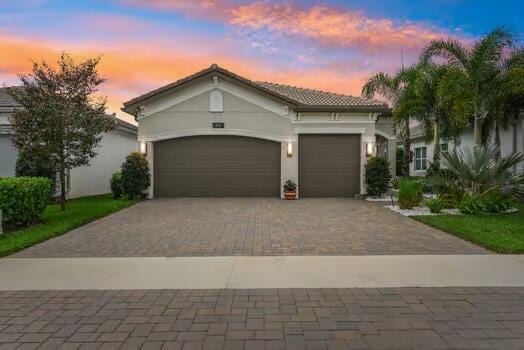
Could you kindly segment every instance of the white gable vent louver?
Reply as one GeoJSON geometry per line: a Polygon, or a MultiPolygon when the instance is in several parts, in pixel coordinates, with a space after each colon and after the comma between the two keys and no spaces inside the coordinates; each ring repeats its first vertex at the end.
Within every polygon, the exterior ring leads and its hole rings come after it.
{"type": "Polygon", "coordinates": [[[223,112],[223,97],[221,91],[217,90],[212,90],[210,94],[210,112],[223,112]]]}

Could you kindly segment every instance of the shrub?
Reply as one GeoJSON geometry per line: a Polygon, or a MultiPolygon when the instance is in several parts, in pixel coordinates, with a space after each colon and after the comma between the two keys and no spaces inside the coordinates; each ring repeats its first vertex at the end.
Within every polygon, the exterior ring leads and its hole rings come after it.
{"type": "Polygon", "coordinates": [[[11,178],[0,178],[0,210],[2,210],[3,221],[7,224],[13,226],[28,225],[37,221],[40,219],[47,205],[51,193],[52,185],[49,179],[41,177],[13,177],[11,178]]]}
{"type": "Polygon", "coordinates": [[[120,172],[115,172],[112,176],[110,180],[110,186],[113,197],[115,199],[121,198],[122,194],[123,194],[122,181],[122,173],[120,172]]]}
{"type": "Polygon", "coordinates": [[[512,198],[508,195],[503,193],[499,190],[495,190],[482,196],[483,208],[486,212],[493,213],[499,213],[504,212],[511,208],[514,204],[512,198]]]}
{"type": "Polygon", "coordinates": [[[466,193],[463,197],[461,201],[458,205],[459,210],[464,214],[477,215],[484,211],[484,204],[482,198],[478,195],[473,195],[466,193]]]}
{"type": "Polygon", "coordinates": [[[121,179],[123,191],[129,199],[143,196],[143,192],[150,186],[150,181],[149,166],[147,160],[143,154],[136,152],[134,152],[127,156],[125,162],[122,164],[121,179]]]}
{"type": "Polygon", "coordinates": [[[297,186],[295,182],[291,180],[287,180],[283,186],[283,187],[284,192],[292,192],[296,191],[297,186]]]}
{"type": "Polygon", "coordinates": [[[422,202],[423,196],[421,185],[418,181],[411,180],[407,179],[402,179],[399,183],[398,203],[401,209],[411,209],[417,206],[422,202]]]}
{"type": "Polygon", "coordinates": [[[389,163],[386,159],[379,157],[374,157],[369,159],[366,165],[365,177],[365,181],[368,194],[381,197],[384,193],[388,191],[390,187],[391,176],[390,172],[389,163]]]}
{"type": "Polygon", "coordinates": [[[429,199],[425,201],[425,205],[429,208],[431,213],[437,214],[447,207],[446,199],[439,195],[437,197],[430,199],[429,199]]]}

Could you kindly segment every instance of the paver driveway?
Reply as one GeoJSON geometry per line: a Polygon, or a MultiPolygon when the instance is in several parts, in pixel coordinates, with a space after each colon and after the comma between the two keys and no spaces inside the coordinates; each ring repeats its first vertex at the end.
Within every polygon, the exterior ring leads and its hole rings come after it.
{"type": "Polygon", "coordinates": [[[380,288],[376,289],[292,289],[230,290],[170,290],[52,291],[0,292],[0,349],[6,349],[149,349],[241,350],[276,349],[513,349],[524,349],[524,288],[380,288]]]}
{"type": "Polygon", "coordinates": [[[378,255],[401,254],[477,254],[488,253],[484,249],[450,235],[394,213],[376,204],[358,200],[344,199],[307,199],[295,201],[283,201],[278,199],[250,198],[178,198],[146,201],[75,230],[70,233],[42,243],[19,253],[15,257],[91,257],[114,256],[220,256],[241,255],[245,256],[278,255],[378,255]]]}

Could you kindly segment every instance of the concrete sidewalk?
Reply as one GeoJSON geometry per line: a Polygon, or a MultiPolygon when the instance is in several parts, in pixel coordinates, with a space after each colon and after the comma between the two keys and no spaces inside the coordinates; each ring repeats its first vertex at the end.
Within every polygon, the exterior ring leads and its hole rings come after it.
{"type": "Polygon", "coordinates": [[[412,287],[524,286],[524,256],[484,255],[415,255],[398,256],[359,256],[221,257],[131,258],[98,258],[0,259],[0,290],[18,290],[141,289],[200,289],[233,288],[334,288],[412,287]]]}

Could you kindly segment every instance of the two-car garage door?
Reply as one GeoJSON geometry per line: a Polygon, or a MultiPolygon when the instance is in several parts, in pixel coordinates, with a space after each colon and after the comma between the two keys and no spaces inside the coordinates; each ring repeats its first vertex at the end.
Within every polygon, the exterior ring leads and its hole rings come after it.
{"type": "Polygon", "coordinates": [[[233,136],[195,136],[167,140],[155,143],[154,148],[155,197],[245,197],[280,196],[281,143],[254,138],[233,136]]]}
{"type": "MultiPolygon", "coordinates": [[[[281,144],[277,142],[247,137],[231,136],[193,136],[156,142],[154,146],[154,184],[156,197],[226,197],[269,196],[278,197],[280,193],[281,173],[281,144]]],[[[340,197],[351,196],[360,192],[360,135],[299,135],[299,192],[301,197],[340,197]]]]}

